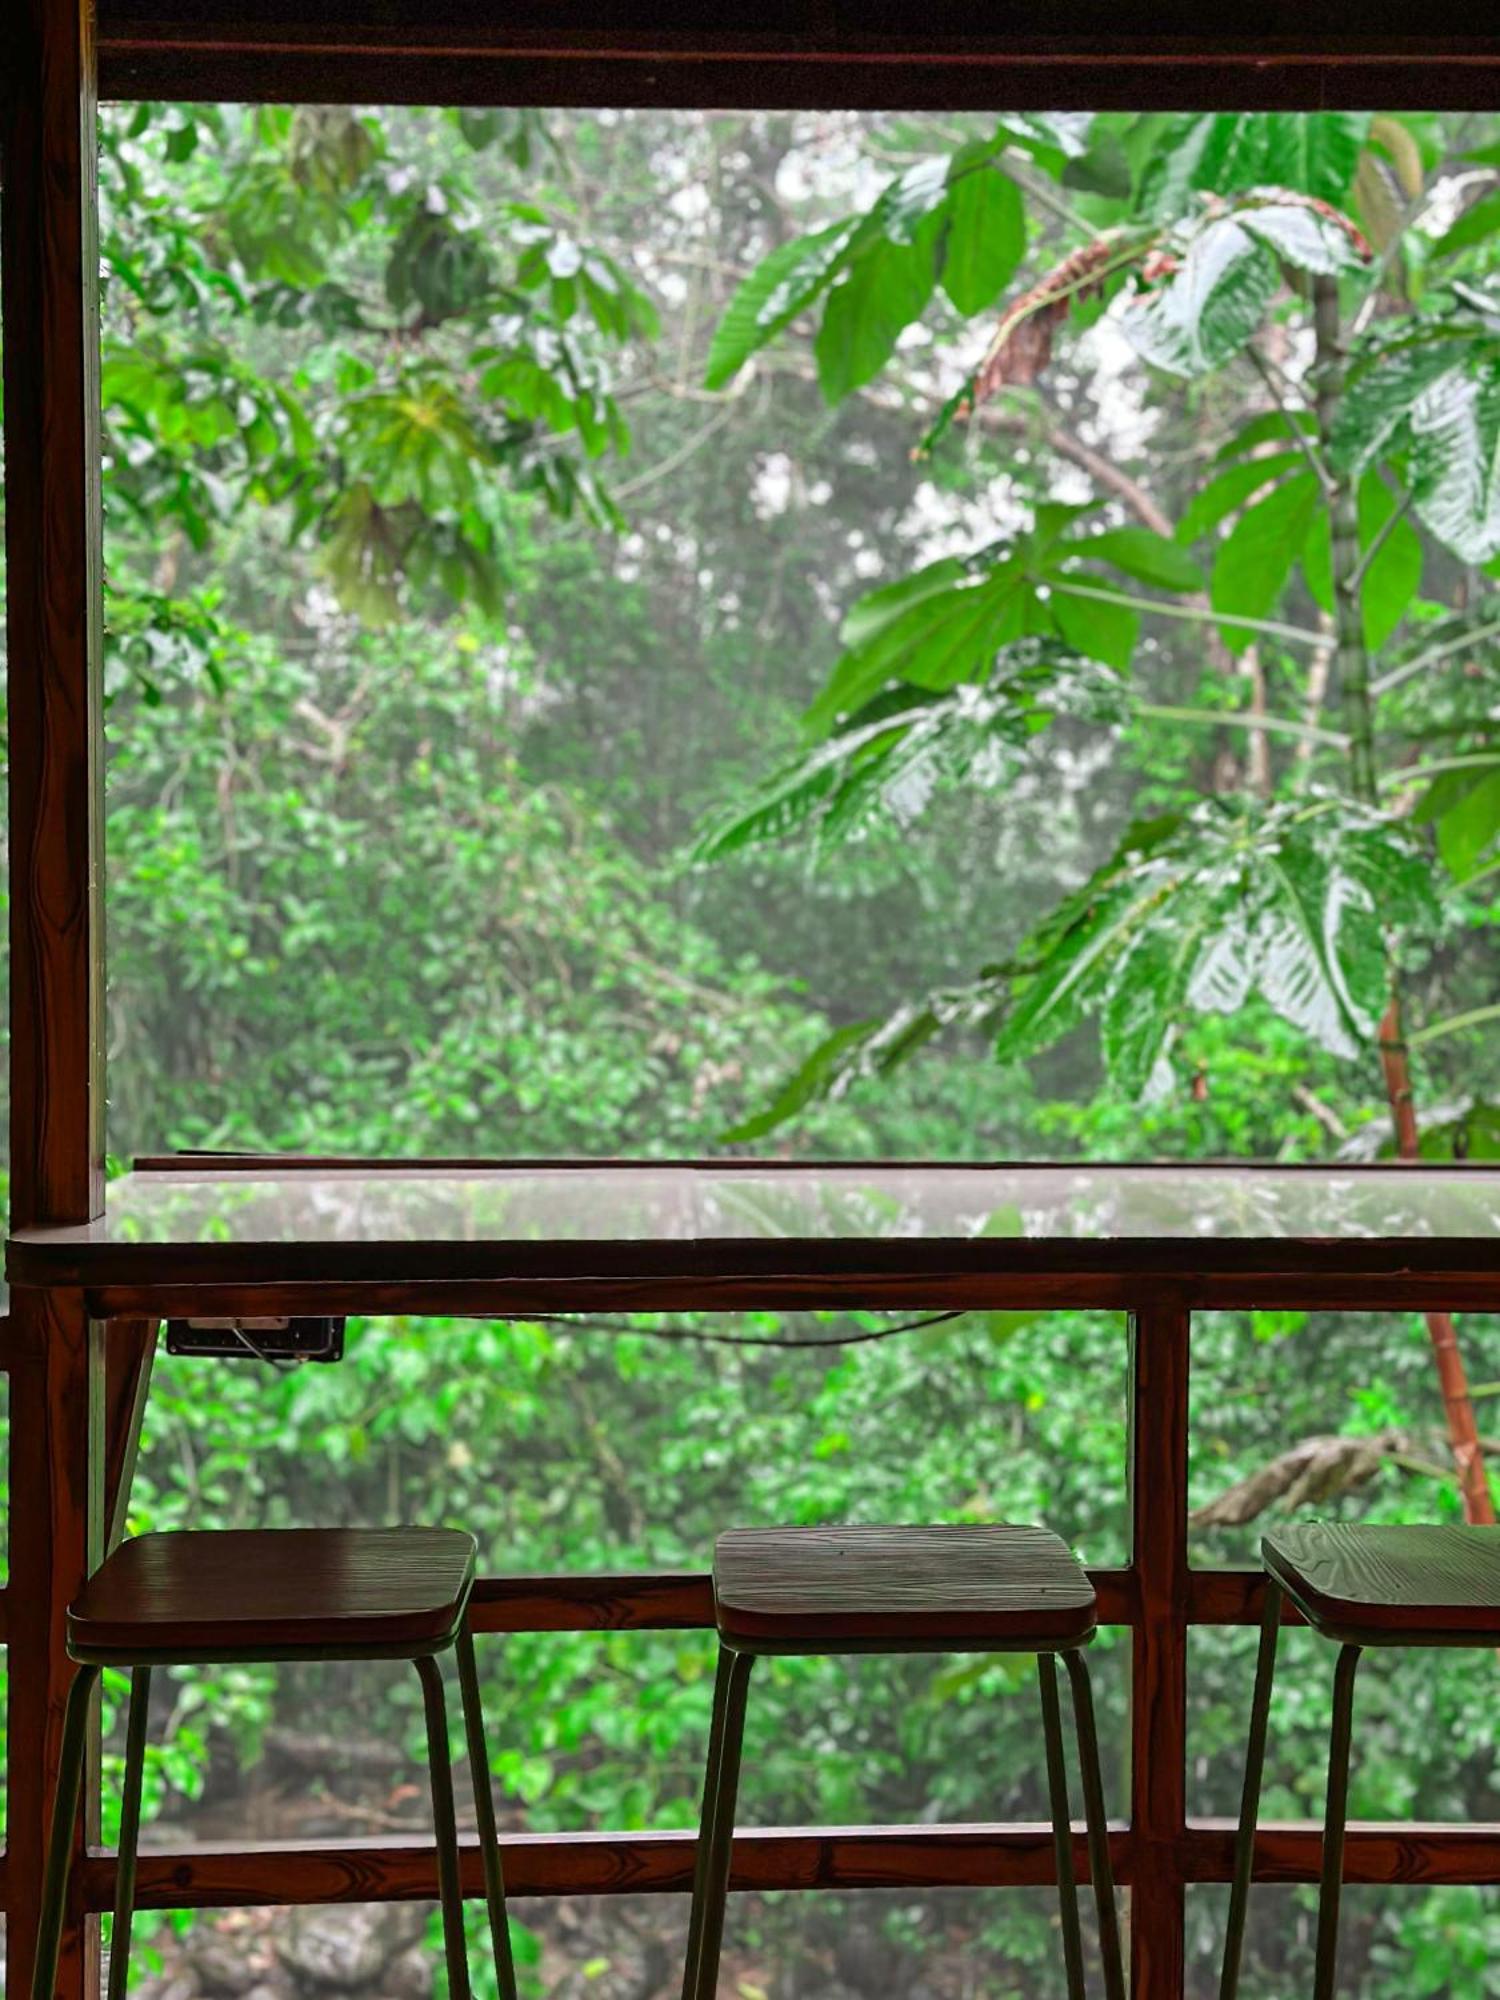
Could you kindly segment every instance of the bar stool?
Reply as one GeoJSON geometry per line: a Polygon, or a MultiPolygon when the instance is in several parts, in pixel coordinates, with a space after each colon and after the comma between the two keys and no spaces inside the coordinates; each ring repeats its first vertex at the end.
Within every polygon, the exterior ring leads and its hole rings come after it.
{"type": "Polygon", "coordinates": [[[682,2000],[714,2000],[717,1987],[749,1678],[757,1656],[981,1652],[1036,1653],[1069,2000],[1083,2000],[1085,1989],[1056,1662],[1063,1655],[1072,1685],[1084,1792],[1090,1871],[1097,1907],[1108,2000],[1124,2000],[1125,1991],[1091,1689],[1083,1651],[1096,1631],[1096,1596],[1081,1566],[1057,1537],[1038,1527],[993,1525],[734,1531],[718,1538],[713,1577],[720,1645],[682,2000]]]}
{"type": "Polygon", "coordinates": [[[1257,1664],[1220,1992],[1221,2000],[1234,2000],[1239,1977],[1282,1599],[1289,1598],[1314,1630],[1340,1647],[1336,1665],[1314,1977],[1314,2000],[1334,2000],[1354,1687],[1359,1657],[1364,1648],[1419,1647],[1494,1648],[1500,1637],[1500,1530],[1464,1525],[1358,1526],[1316,1523],[1288,1527],[1262,1539],[1261,1552],[1268,1579],[1257,1664]]]}
{"type": "Polygon", "coordinates": [[[79,1667],[68,1696],[32,1989],[33,2000],[53,2000],[93,1685],[104,1666],[132,1670],[108,1999],[123,2000],[127,1982],[151,1670],[157,1666],[400,1659],[414,1662],[423,1691],[450,2000],[469,2000],[459,1856],[440,1654],[456,1653],[498,1985],[502,2000],[517,1999],[468,1605],[478,1545],[467,1532],[419,1528],[387,1530],[188,1531],[147,1535],[123,1542],[89,1580],[68,1613],[66,1648],[79,1667]]]}

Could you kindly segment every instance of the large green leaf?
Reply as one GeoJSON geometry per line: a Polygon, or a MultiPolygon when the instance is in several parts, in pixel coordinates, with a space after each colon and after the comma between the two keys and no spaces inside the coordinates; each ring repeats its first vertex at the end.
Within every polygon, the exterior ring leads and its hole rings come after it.
{"type": "Polygon", "coordinates": [[[1176,530],[1179,544],[1189,545],[1202,537],[1261,490],[1276,483],[1286,474],[1304,463],[1300,453],[1289,450],[1229,465],[1196,493],[1181,516],[1176,530]]]}
{"type": "Polygon", "coordinates": [[[1131,829],[1113,858],[1047,920],[1018,958],[1012,1002],[996,1046],[1003,1060],[1020,1060],[1047,1046],[1091,1015],[1101,1016],[1105,1054],[1120,1084],[1134,1092],[1146,1087],[1184,1017],[1195,1012],[1238,1013],[1254,993],[1331,1054],[1349,1059],[1370,1045],[1389,992],[1386,938],[1389,927],[1427,923],[1435,914],[1429,871],[1398,822],[1342,800],[1278,805],[1216,799],[1131,829]]]}
{"type": "Polygon", "coordinates": [[[703,834],[692,853],[696,861],[714,861],[748,847],[805,833],[822,849],[853,836],[879,816],[905,826],[919,819],[939,790],[957,783],[988,790],[1008,783],[1040,733],[1058,713],[1105,723],[1120,723],[1127,713],[1125,692],[1113,674],[1047,641],[1023,640],[1008,648],[983,686],[966,683],[940,695],[884,695],[842,729],[777,771],[755,796],[703,834]]]}
{"type": "Polygon", "coordinates": [[[1204,579],[1197,565],[1179,544],[1142,527],[1133,526],[1107,530],[1071,546],[1079,556],[1100,560],[1146,584],[1176,592],[1192,592],[1202,588],[1204,579]]]}
{"type": "MultiPolygon", "coordinates": [[[[1244,511],[1217,551],[1211,577],[1211,600],[1215,611],[1239,618],[1266,619],[1277,607],[1294,564],[1302,553],[1323,497],[1311,471],[1294,472],[1244,511]]],[[[1224,642],[1233,650],[1242,650],[1251,640],[1244,627],[1224,626],[1224,642]]]]}
{"type": "Polygon", "coordinates": [[[1066,643],[1089,658],[1099,661],[1122,673],[1128,670],[1139,634],[1140,615],[1129,606],[1071,594],[1065,581],[1060,581],[1050,590],[1050,609],[1058,632],[1066,643]]]}
{"type": "Polygon", "coordinates": [[[1226,112],[1184,116],[1169,124],[1142,176],[1140,204],[1145,213],[1170,216],[1182,211],[1195,192],[1228,194],[1274,184],[1332,203],[1342,202],[1350,187],[1372,122],[1369,113],[1226,112]]]}
{"type": "Polygon", "coordinates": [[[1490,749],[1477,749],[1452,760],[1459,767],[1440,773],[1424,793],[1414,813],[1419,821],[1435,825],[1439,855],[1457,882],[1464,882],[1500,857],[1500,744],[1490,749]]]}
{"type": "MultiPolygon", "coordinates": [[[[986,677],[999,647],[1022,633],[1024,573],[1018,561],[1004,561],[988,571],[964,569],[958,581],[948,581],[946,564],[942,582],[901,602],[890,617],[879,616],[868,637],[845,653],[805,717],[809,734],[823,734],[857,711],[890,682],[901,681],[937,692],[965,681],[980,682],[986,677]]],[[[890,592],[902,585],[874,594],[890,603],[890,592]]],[[[868,613],[856,629],[869,629],[868,613]]],[[[850,619],[859,620],[860,606],[850,619]]]]}
{"type": "Polygon", "coordinates": [[[1277,261],[1235,217],[1223,217],[1194,233],[1175,272],[1123,322],[1132,341],[1144,358],[1167,371],[1191,377],[1211,371],[1240,351],[1261,322],[1278,283],[1277,261]]]}
{"type": "MultiPolygon", "coordinates": [[[[1361,554],[1368,558],[1359,586],[1365,642],[1372,652],[1381,651],[1401,623],[1421,587],[1424,548],[1420,537],[1404,517],[1390,526],[1390,517],[1398,504],[1377,472],[1366,472],[1358,486],[1358,517],[1361,554]],[[1368,553],[1380,537],[1372,557],[1368,553]]],[[[1334,608],[1329,514],[1326,509],[1317,510],[1302,558],[1303,575],[1316,602],[1331,614],[1334,608]]]]}
{"type": "Polygon", "coordinates": [[[796,239],[773,250],[737,289],[714,333],[710,346],[705,380],[709,388],[723,388],[753,354],[770,342],[820,296],[847,260],[860,225],[857,218],[796,239]]]}
{"type": "Polygon", "coordinates": [[[874,378],[886,363],[901,332],[924,311],[935,282],[936,232],[928,225],[908,243],[882,238],[860,255],[828,297],[815,345],[819,382],[826,400],[832,403],[874,378]]]}
{"type": "Polygon", "coordinates": [[[1470,248],[1500,232],[1500,190],[1492,190],[1468,207],[1453,224],[1432,246],[1430,254],[1435,258],[1449,255],[1470,248]]]}
{"type": "Polygon", "coordinates": [[[1409,474],[1419,516],[1432,533],[1464,562],[1483,565],[1500,553],[1500,343],[1485,354],[1476,354],[1469,369],[1451,371],[1417,397],[1410,411],[1411,452],[1409,474]]]}
{"type": "Polygon", "coordinates": [[[962,314],[973,315],[992,305],[1024,254],[1026,242],[1024,204],[1017,184],[991,164],[981,164],[955,174],[948,200],[948,219],[941,282],[951,302],[962,314]]]}
{"type": "Polygon", "coordinates": [[[1405,475],[1419,519],[1463,561],[1483,565],[1500,552],[1500,305],[1461,287],[1440,299],[1434,312],[1394,341],[1378,330],[1353,360],[1330,442],[1337,463],[1361,472],[1383,458],[1405,456],[1405,475]]]}

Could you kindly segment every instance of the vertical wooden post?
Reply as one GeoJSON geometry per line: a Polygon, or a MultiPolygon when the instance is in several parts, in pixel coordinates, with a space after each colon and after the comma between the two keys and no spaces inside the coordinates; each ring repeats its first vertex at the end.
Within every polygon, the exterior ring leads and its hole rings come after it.
{"type": "Polygon", "coordinates": [[[1133,1630],[1131,1808],[1134,1872],[1131,1893],[1131,1981],[1134,2000],[1182,2000],[1185,1986],[1185,1907],[1179,1848],[1186,1829],[1186,1707],[1189,1358],[1189,1314],[1175,1308],[1149,1308],[1134,1315],[1131,1328],[1130,1415],[1131,1562],[1138,1593],[1138,1620],[1133,1630]]]}
{"type": "MultiPolygon", "coordinates": [[[[1,210],[10,761],[11,1019],[11,1218],[13,1226],[76,1225],[100,1211],[103,1186],[101,835],[101,548],[95,83],[91,0],[12,0],[6,11],[1,210]]],[[[63,1650],[64,1610],[96,1552],[103,1507],[93,1464],[91,1400],[99,1385],[99,1344],[78,1293],[21,1290],[12,1298],[10,1711],[8,1741],[8,1992],[28,1991],[68,1663],[63,1650]]],[[[67,1923],[59,2000],[80,2000],[96,1987],[97,1957],[77,1916],[67,1923]]]]}
{"type": "Polygon", "coordinates": [[[9,107],[5,133],[3,212],[4,395],[7,509],[12,974],[11,1129],[12,1224],[18,1226],[79,1223],[100,1212],[103,1191],[101,542],[96,160],[93,34],[90,0],[16,0],[8,12],[9,107]]]}
{"type": "MultiPolygon", "coordinates": [[[[101,1552],[102,1456],[95,1447],[103,1382],[102,1330],[88,1321],[81,1292],[22,1288],[11,1299],[11,1538],[10,1601],[16,1609],[9,1641],[7,1994],[27,1995],[66,1696],[72,1677],[64,1646],[66,1605],[101,1552]]],[[[57,2000],[78,2000],[97,1992],[97,1952],[87,1938],[77,1895],[63,1937],[57,2000]]]]}

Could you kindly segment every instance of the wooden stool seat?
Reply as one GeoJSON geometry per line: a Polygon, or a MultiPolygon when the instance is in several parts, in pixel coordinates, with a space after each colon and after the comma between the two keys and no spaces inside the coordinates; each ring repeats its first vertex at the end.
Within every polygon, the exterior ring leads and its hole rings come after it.
{"type": "Polygon", "coordinates": [[[1332,1640],[1367,1645],[1467,1645],[1500,1635],[1500,1532],[1492,1527],[1459,1525],[1359,1525],[1313,1523],[1285,1527],[1263,1538],[1262,1557],[1267,1570],[1315,1628],[1332,1640]]]}
{"type": "Polygon", "coordinates": [[[1060,1650],[1085,1644],[1096,1630],[1096,1599],[1084,1570],[1061,1539],[1040,1527],[1002,1524],[730,1531],[719,1538],[715,1552],[714,1583],[719,1631],[728,1647],[745,1652],[872,1650],[883,1651],[1060,1650]]]}
{"type": "Polygon", "coordinates": [[[1095,1593],[1085,1571],[1058,1536],[1033,1525],[957,1524],[728,1531],[716,1543],[713,1578],[720,1645],[682,1994],[684,2000],[716,2000],[750,1677],[757,1656],[877,1653],[1027,1652],[1036,1658],[1061,1919],[1065,1980],[1069,2000],[1085,2000],[1085,1979],[1059,1691],[1058,1658],[1064,1661],[1073,1692],[1091,1879],[1098,1915],[1106,2000],[1126,2000],[1096,1726],[1085,1652],[1098,1622],[1095,1593]]]}
{"type": "Polygon", "coordinates": [[[126,2000],[150,1691],[156,1668],[199,1663],[411,1661],[423,1695],[449,2000],[471,2000],[448,1724],[440,1655],[456,1655],[498,1994],[502,2000],[518,2000],[469,1608],[478,1544],[468,1532],[418,1527],[394,1529],[193,1530],[150,1534],[123,1541],[88,1580],[67,1614],[67,1650],[77,1664],[65,1711],[51,1838],[33,1968],[31,2000],[55,2000],[62,1922],[67,1901],[92,1696],[102,1670],[112,1666],[132,1673],[106,2000],[126,2000]]]}
{"type": "Polygon", "coordinates": [[[1220,1986],[1220,2000],[1237,2000],[1253,1868],[1257,1821],[1283,1600],[1290,1599],[1317,1632],[1339,1646],[1335,1671],[1312,2000],[1334,2000],[1356,1676],[1363,1648],[1493,1646],[1500,1637],[1500,1529],[1485,1526],[1306,1523],[1281,1528],[1262,1539],[1261,1552],[1267,1577],[1220,1986]]]}
{"type": "Polygon", "coordinates": [[[75,1658],[108,1664],[142,1654],[207,1655],[221,1648],[243,1659],[247,1652],[270,1651],[284,1657],[335,1649],[342,1658],[370,1649],[386,1656],[419,1656],[445,1650],[454,1642],[474,1576],[477,1543],[466,1531],[404,1527],[396,1530],[302,1529],[153,1533],[123,1542],[88,1581],[68,1614],[68,1646],[75,1658]]]}

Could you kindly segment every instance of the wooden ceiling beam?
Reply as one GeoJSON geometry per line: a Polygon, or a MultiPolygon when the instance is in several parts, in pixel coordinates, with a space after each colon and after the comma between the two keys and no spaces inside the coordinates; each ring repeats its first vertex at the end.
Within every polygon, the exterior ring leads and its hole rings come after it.
{"type": "Polygon", "coordinates": [[[1443,3],[1423,17],[1424,35],[1412,37],[1410,17],[1376,0],[1361,13],[1359,35],[1341,32],[1336,7],[1274,0],[1253,40],[1204,32],[1202,11],[1171,4],[1152,11],[1148,33],[1121,33],[1119,9],[1095,0],[1029,10],[1024,33],[996,32],[994,10],[966,4],[885,4],[848,12],[816,4],[771,6],[741,20],[610,0],[560,10],[411,0],[313,0],[304,8],[265,0],[101,0],[100,92],[107,97],[280,101],[868,109],[1171,108],[1488,108],[1500,101],[1500,37],[1473,34],[1474,13],[1443,3]]]}

